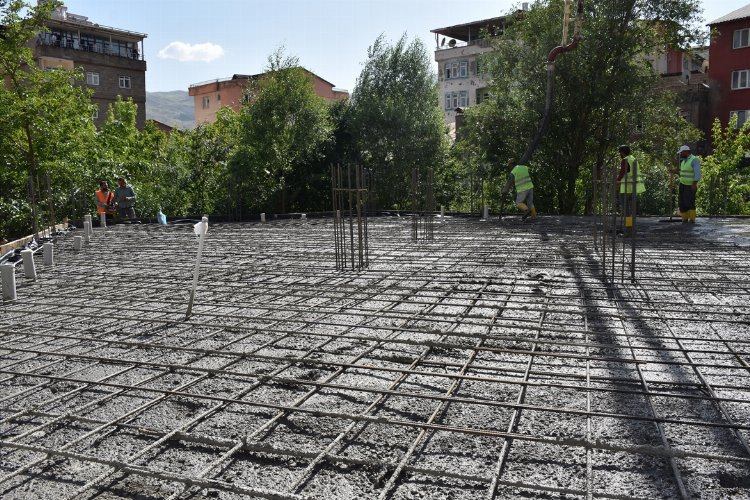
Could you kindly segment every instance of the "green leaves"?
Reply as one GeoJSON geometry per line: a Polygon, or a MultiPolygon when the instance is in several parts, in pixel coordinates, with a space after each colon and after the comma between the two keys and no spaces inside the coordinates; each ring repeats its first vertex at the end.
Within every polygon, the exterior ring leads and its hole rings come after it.
{"type": "Polygon", "coordinates": [[[443,166],[446,149],[444,120],[438,105],[437,89],[430,58],[421,42],[416,39],[408,44],[405,34],[394,45],[390,45],[381,35],[368,50],[368,58],[357,81],[348,119],[356,155],[349,161],[360,161],[373,173],[375,181],[371,195],[380,207],[404,206],[409,198],[409,188],[412,169],[416,167],[432,167],[438,169],[443,166]]]}

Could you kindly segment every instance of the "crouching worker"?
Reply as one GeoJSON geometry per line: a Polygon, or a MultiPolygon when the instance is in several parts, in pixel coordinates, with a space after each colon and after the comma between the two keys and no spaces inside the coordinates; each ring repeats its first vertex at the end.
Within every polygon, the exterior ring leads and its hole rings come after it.
{"type": "Polygon", "coordinates": [[[645,191],[645,186],[642,179],[637,159],[632,155],[629,145],[621,145],[618,149],[621,159],[620,169],[618,174],[617,181],[619,188],[621,206],[624,216],[624,227],[626,235],[632,231],[634,218],[637,214],[637,195],[645,191]]]}
{"type": "Polygon", "coordinates": [[[533,200],[533,184],[529,172],[528,167],[524,165],[518,165],[516,161],[512,159],[507,162],[507,167],[511,170],[501,194],[502,197],[513,187],[515,187],[516,193],[516,199],[515,203],[517,208],[524,212],[522,218],[524,220],[531,215],[532,220],[536,219],[537,214],[533,200]]]}

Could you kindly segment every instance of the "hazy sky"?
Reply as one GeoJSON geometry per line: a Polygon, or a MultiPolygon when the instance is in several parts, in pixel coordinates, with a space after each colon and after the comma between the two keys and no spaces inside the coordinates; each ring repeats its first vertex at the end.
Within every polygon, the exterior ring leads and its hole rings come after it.
{"type": "MultiPolygon", "coordinates": [[[[86,16],[94,23],[147,34],[144,44],[147,66],[147,91],[187,90],[190,84],[241,74],[255,74],[265,71],[268,56],[282,45],[288,55],[297,56],[302,65],[338,87],[352,91],[367,55],[367,49],[382,32],[392,42],[406,32],[410,40],[419,36],[431,54],[435,45],[433,29],[504,15],[514,8],[520,6],[520,2],[503,0],[64,0],[69,12],[86,16]]],[[[748,0],[704,0],[704,20],[711,21],[748,4],[748,0]]]]}

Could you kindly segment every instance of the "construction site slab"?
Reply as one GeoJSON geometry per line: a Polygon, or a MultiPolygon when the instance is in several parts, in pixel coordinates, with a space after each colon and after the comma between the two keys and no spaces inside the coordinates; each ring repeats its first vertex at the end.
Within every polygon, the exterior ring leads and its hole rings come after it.
{"type": "MultiPolygon", "coordinates": [[[[97,229],[80,251],[74,249],[75,230],[56,240],[54,266],[45,266],[38,255],[36,280],[16,266],[17,299],[0,304],[0,498],[395,498],[749,498],[750,494],[750,222],[745,219],[699,219],[696,225],[656,218],[639,218],[633,236],[592,217],[491,218],[449,217],[416,221],[431,225],[428,233],[417,232],[410,217],[370,217],[366,227],[366,268],[336,269],[334,222],[327,218],[248,223],[208,224],[191,315],[187,314],[199,243],[191,221],[169,225],[123,224],[97,229]]],[[[346,226],[355,255],[356,225],[346,226]]]]}

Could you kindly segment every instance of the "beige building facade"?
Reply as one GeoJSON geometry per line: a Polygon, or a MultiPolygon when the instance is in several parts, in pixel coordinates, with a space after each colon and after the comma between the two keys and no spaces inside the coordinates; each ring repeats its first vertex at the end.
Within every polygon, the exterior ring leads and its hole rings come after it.
{"type": "Polygon", "coordinates": [[[481,55],[492,50],[488,35],[501,32],[506,22],[506,17],[499,17],[431,30],[436,40],[435,60],[438,65],[439,104],[444,113],[445,120],[451,130],[451,134],[455,137],[456,119],[464,109],[477,105],[487,97],[488,75],[482,70],[481,55]]]}

